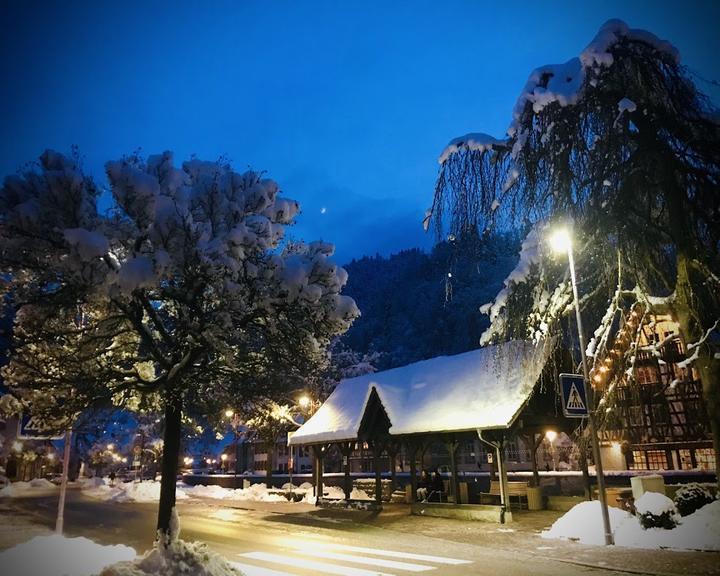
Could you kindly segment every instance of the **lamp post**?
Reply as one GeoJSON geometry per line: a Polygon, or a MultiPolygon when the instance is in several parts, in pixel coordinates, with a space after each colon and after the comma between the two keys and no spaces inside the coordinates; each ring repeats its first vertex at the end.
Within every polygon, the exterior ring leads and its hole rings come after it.
{"type": "MultiPolygon", "coordinates": [[[[225,412],[225,417],[230,419],[230,424],[233,430],[233,446],[235,462],[234,463],[234,476],[236,479],[239,462],[238,451],[239,444],[238,431],[240,424],[240,419],[239,414],[232,409],[227,409],[225,412]]],[[[234,481],[233,486],[236,487],[235,485],[236,481],[234,481]]]]}
{"type": "Polygon", "coordinates": [[[604,529],[605,544],[610,546],[614,544],[609,518],[603,468],[602,463],[599,443],[595,424],[594,401],[594,391],[591,385],[585,354],[586,349],[579,302],[571,237],[567,229],[562,228],[555,231],[551,238],[551,243],[554,250],[560,253],[565,252],[568,256],[577,326],[584,380],[586,384],[586,389],[590,398],[590,405],[588,413],[588,426],[591,438],[594,459],[595,463],[599,497],[604,529]]]}

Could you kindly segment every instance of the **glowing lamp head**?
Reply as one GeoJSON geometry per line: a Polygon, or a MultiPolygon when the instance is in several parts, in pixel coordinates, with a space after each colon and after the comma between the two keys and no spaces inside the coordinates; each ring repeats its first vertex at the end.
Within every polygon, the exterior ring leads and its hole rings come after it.
{"type": "Polygon", "coordinates": [[[305,409],[305,408],[309,407],[311,401],[308,395],[302,395],[302,396],[298,398],[298,402],[299,406],[305,409]]]}
{"type": "Polygon", "coordinates": [[[53,452],[49,453],[46,456],[49,461],[54,461],[56,456],[55,457],[55,453],[51,453],[53,452]]]}
{"type": "Polygon", "coordinates": [[[552,444],[557,437],[557,432],[553,430],[550,430],[546,431],[545,436],[552,444]]]}
{"type": "Polygon", "coordinates": [[[221,460],[224,462],[228,459],[228,455],[224,453],[221,456],[221,460]]]}
{"type": "Polygon", "coordinates": [[[114,445],[112,443],[108,443],[110,444],[107,444],[107,449],[108,451],[112,451],[114,449],[114,445]]]}
{"type": "Polygon", "coordinates": [[[232,418],[234,415],[234,411],[231,409],[227,409],[225,412],[225,416],[228,418],[232,418]]]}
{"type": "Polygon", "coordinates": [[[567,253],[570,249],[572,245],[571,237],[568,229],[563,227],[555,230],[550,237],[550,245],[554,252],[559,253],[567,253]]]}

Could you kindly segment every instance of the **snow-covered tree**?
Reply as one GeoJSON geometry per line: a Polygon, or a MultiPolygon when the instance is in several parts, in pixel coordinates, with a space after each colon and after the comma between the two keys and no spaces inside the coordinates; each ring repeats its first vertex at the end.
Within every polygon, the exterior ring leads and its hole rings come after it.
{"type": "Polygon", "coordinates": [[[136,408],[159,405],[164,412],[164,452],[158,530],[168,534],[174,504],[183,412],[215,415],[230,403],[279,381],[271,375],[298,373],[323,354],[329,339],[345,330],[359,313],[352,299],[339,294],[348,275],[331,261],[333,246],[319,242],[282,247],[283,232],[299,211],[297,202],[281,197],[277,183],[253,172],[237,173],[227,163],[191,160],[176,168],[169,152],[144,159],[136,155],[105,164],[114,203],[107,216],[98,213],[99,188],[82,171],[78,159],[47,150],[35,169],[6,179],[0,191],[0,258],[5,286],[15,305],[14,353],[3,373],[9,386],[38,414],[57,419],[108,403],[136,408]]]}
{"type": "Polygon", "coordinates": [[[273,456],[277,441],[287,432],[300,426],[300,422],[296,421],[292,408],[286,404],[281,404],[269,399],[258,399],[245,407],[244,412],[250,416],[245,422],[245,426],[249,439],[259,441],[265,449],[267,454],[266,465],[266,484],[268,488],[272,488],[273,456]]]}
{"type": "Polygon", "coordinates": [[[720,312],[720,123],[716,108],[696,89],[673,46],[647,31],[631,29],[622,21],[609,20],[580,55],[563,64],[542,66],[532,72],[515,105],[506,138],[497,139],[485,134],[469,134],[451,141],[440,157],[441,164],[433,205],[426,219],[440,229],[447,223],[456,231],[521,223],[532,228],[524,246],[520,266],[508,278],[505,288],[487,309],[494,323],[485,339],[534,334],[553,329],[571,298],[567,282],[558,279],[559,269],[543,256],[544,233],[552,223],[574,221],[575,251],[582,274],[585,312],[599,319],[610,301],[610,320],[618,308],[618,296],[632,289],[638,302],[659,302],[651,297],[664,296],[663,304],[676,318],[703,387],[716,453],[720,455],[720,358],[717,347],[720,312]]]}

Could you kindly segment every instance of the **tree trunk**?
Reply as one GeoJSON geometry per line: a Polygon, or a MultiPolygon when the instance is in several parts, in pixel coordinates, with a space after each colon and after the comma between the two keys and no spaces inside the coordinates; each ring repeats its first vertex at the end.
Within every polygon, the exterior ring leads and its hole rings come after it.
{"type": "MultiPolygon", "coordinates": [[[[708,344],[700,345],[694,366],[698,371],[702,387],[703,398],[707,409],[715,456],[715,464],[716,482],[720,488],[720,359],[715,358],[713,353],[708,344]]],[[[697,308],[689,266],[689,259],[684,253],[678,253],[677,260],[677,275],[674,308],[676,318],[679,324],[680,332],[686,346],[701,339],[704,334],[696,316],[697,308]]],[[[691,355],[693,351],[688,350],[687,355],[691,355]]]]}
{"type": "Polygon", "coordinates": [[[182,405],[182,399],[170,390],[166,393],[165,414],[164,446],[163,450],[161,488],[158,512],[157,533],[158,538],[165,546],[170,542],[171,534],[171,523],[176,493],[176,480],[178,469],[178,461],[180,453],[182,405]]]}
{"type": "Polygon", "coordinates": [[[270,489],[272,488],[273,474],[273,463],[274,443],[267,442],[266,445],[267,458],[266,461],[266,479],[265,483],[267,488],[270,489]]]}

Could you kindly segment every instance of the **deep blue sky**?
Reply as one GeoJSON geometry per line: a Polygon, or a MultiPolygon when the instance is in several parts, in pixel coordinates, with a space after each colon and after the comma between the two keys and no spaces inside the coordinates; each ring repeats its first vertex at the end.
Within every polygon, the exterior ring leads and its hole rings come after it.
{"type": "MultiPolygon", "coordinates": [[[[563,62],[579,53],[608,18],[619,17],[633,27],[648,29],[679,47],[685,64],[706,78],[719,80],[720,2],[584,1],[301,2],[63,1],[0,0],[0,175],[11,173],[49,147],[65,152],[76,143],[84,156],[87,169],[101,178],[103,162],[141,148],[144,154],[174,149],[178,162],[194,153],[205,160],[227,155],[237,168],[266,169],[288,195],[300,201],[304,210],[292,235],[309,240],[320,238],[337,243],[340,262],[362,254],[384,253],[431,243],[419,224],[431,200],[439,153],[450,138],[475,130],[503,136],[513,105],[531,70],[542,64],[563,62]]],[[[718,89],[700,82],[700,87],[720,102],[718,89]]]]}

